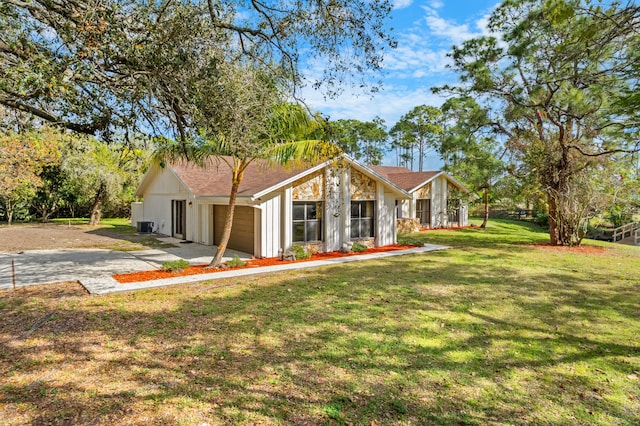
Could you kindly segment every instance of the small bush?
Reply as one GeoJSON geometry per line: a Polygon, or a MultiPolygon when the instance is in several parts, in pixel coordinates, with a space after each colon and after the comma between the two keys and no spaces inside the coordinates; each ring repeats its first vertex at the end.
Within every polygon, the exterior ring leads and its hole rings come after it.
{"type": "Polygon", "coordinates": [[[247,262],[242,261],[237,254],[234,254],[233,258],[230,260],[226,262],[226,265],[232,268],[236,268],[243,267],[247,265],[247,262]]]}
{"type": "Polygon", "coordinates": [[[295,245],[291,247],[291,251],[295,253],[297,261],[298,260],[309,259],[311,256],[311,252],[304,249],[304,247],[297,245],[295,245]]]}
{"type": "Polygon", "coordinates": [[[549,226],[549,218],[548,214],[544,213],[540,213],[536,215],[534,219],[534,223],[544,228],[548,228],[549,226]]]}
{"type": "Polygon", "coordinates": [[[163,262],[161,269],[162,271],[173,272],[179,272],[183,270],[189,266],[189,262],[183,259],[179,259],[179,260],[163,262]]]}
{"type": "Polygon", "coordinates": [[[367,250],[369,248],[365,245],[360,243],[354,243],[351,248],[353,252],[363,252],[367,250]]]}

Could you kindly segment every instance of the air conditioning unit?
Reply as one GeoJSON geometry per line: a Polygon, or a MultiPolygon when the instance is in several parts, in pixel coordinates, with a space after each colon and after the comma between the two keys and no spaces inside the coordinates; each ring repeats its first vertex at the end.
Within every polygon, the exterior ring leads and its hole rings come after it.
{"type": "Polygon", "coordinates": [[[137,224],[137,232],[142,233],[149,233],[153,232],[153,228],[154,222],[150,221],[138,221],[137,224]]]}

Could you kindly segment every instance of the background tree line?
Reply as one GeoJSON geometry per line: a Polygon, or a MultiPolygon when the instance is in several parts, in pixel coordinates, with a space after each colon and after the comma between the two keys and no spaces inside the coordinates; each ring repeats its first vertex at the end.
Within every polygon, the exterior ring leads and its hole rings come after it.
{"type": "Polygon", "coordinates": [[[90,217],[90,224],[97,224],[103,214],[112,217],[127,217],[137,184],[147,165],[145,161],[149,156],[147,151],[113,143],[109,144],[91,137],[74,136],[48,127],[0,135],[0,214],[10,225],[13,220],[24,221],[34,219],[46,221],[54,217],[90,217]]]}

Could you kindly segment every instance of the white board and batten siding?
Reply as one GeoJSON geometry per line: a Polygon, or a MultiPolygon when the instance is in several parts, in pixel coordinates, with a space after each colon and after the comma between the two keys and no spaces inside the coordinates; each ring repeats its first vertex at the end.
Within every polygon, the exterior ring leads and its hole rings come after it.
{"type": "Polygon", "coordinates": [[[324,234],[326,251],[335,251],[340,249],[344,241],[344,232],[345,226],[343,218],[346,212],[344,205],[345,193],[348,198],[348,185],[340,185],[340,182],[348,182],[348,171],[334,168],[329,168],[325,174],[325,201],[324,199],[325,209],[323,219],[324,234]]]}
{"type": "Polygon", "coordinates": [[[259,241],[256,242],[259,249],[255,254],[259,257],[277,257],[279,249],[283,248],[282,239],[282,222],[284,203],[283,201],[284,197],[284,192],[280,191],[270,195],[269,199],[263,199],[258,209],[256,209],[256,230],[261,230],[259,241]]]}
{"type": "Polygon", "coordinates": [[[151,221],[154,223],[153,230],[161,234],[167,235],[171,235],[172,231],[172,200],[183,200],[187,203],[186,214],[186,233],[185,238],[197,242],[196,225],[198,219],[195,204],[195,198],[188,190],[178,179],[173,172],[167,169],[162,169],[157,171],[157,176],[151,181],[149,186],[145,191],[143,207],[143,213],[144,221],[151,221]]]}
{"type": "Polygon", "coordinates": [[[397,240],[396,235],[396,197],[393,193],[385,191],[385,186],[378,184],[377,187],[377,192],[376,207],[377,215],[376,219],[377,227],[376,232],[377,246],[383,246],[392,244],[396,244],[397,240]]]}

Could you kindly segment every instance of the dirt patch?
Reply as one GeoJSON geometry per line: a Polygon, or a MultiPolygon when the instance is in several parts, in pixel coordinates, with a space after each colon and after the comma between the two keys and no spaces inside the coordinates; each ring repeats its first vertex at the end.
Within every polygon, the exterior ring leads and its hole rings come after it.
{"type": "Polygon", "coordinates": [[[554,251],[565,252],[577,253],[588,254],[602,254],[606,252],[605,248],[587,245],[573,246],[575,247],[565,246],[559,246],[547,244],[535,244],[534,246],[539,249],[554,251]]]}
{"type": "Polygon", "coordinates": [[[49,300],[60,299],[67,297],[72,297],[83,296],[89,294],[87,290],[77,281],[71,281],[67,282],[62,282],[53,284],[33,285],[19,287],[15,290],[11,289],[0,289],[0,293],[3,300],[9,300],[25,298],[31,298],[35,297],[49,300]]]}
{"type": "Polygon", "coordinates": [[[11,252],[27,250],[50,249],[95,248],[100,248],[122,250],[130,250],[141,249],[147,246],[142,240],[149,237],[137,236],[133,231],[131,235],[126,235],[111,228],[85,225],[71,225],[55,223],[47,223],[43,224],[20,224],[8,226],[0,226],[0,252],[11,252]]]}
{"type": "MultiPolygon", "coordinates": [[[[247,265],[241,268],[249,268],[290,264],[288,263],[322,260],[352,256],[363,254],[379,253],[413,248],[417,247],[412,245],[402,245],[396,244],[382,247],[370,248],[363,252],[357,253],[342,253],[338,251],[314,254],[311,258],[307,259],[293,261],[281,260],[277,258],[272,258],[254,259],[247,261],[247,265]]],[[[122,274],[117,274],[112,277],[116,280],[121,283],[139,282],[160,279],[226,271],[231,268],[207,268],[208,265],[194,265],[186,268],[179,272],[169,272],[158,270],[145,271],[122,274]]]]}

